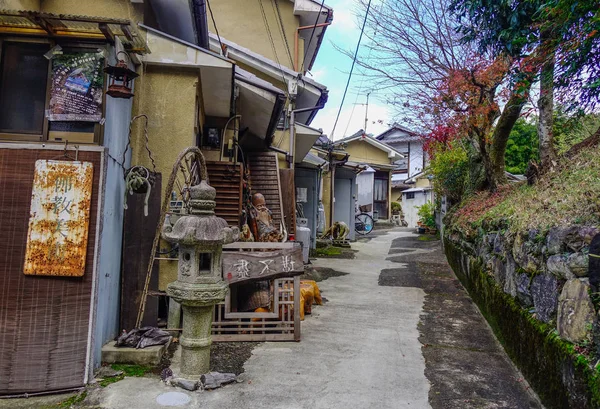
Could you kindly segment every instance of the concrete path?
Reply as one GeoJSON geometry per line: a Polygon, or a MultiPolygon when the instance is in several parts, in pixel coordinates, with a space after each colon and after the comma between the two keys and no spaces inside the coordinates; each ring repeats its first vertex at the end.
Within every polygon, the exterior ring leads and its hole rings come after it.
{"type": "MultiPolygon", "coordinates": [[[[321,259],[314,264],[349,273],[345,276],[332,278],[320,283],[323,294],[328,300],[326,306],[313,308],[313,314],[303,322],[303,337],[300,343],[265,343],[256,348],[245,366],[244,383],[226,387],[217,391],[189,393],[190,402],[183,407],[197,408],[326,409],[375,408],[379,409],[430,408],[428,401],[429,383],[424,375],[425,367],[417,328],[425,294],[422,289],[378,286],[378,280],[381,270],[399,266],[386,259],[392,240],[410,234],[406,232],[394,232],[353,246],[358,252],[355,260],[321,259]]],[[[127,378],[102,390],[100,395],[91,397],[97,407],[109,409],[160,408],[155,399],[162,393],[176,391],[152,379],[127,378]]]]}
{"type": "MultiPolygon", "coordinates": [[[[487,324],[447,264],[439,243],[430,236],[418,237],[405,229],[401,231],[376,232],[351,247],[358,251],[355,259],[318,259],[314,265],[348,273],[319,283],[324,296],[329,300],[324,306],[313,308],[313,314],[302,323],[302,341],[298,343],[262,343],[252,351],[252,357],[244,364],[243,382],[214,391],[188,392],[165,385],[156,378],[128,378],[103,388],[90,388],[86,400],[76,407],[99,409],[211,408],[228,409],[369,409],[477,409],[481,408],[542,409],[542,405],[506,355],[487,324]]],[[[33,400],[0,401],[0,408],[57,408],[33,403],[33,400]]]]}

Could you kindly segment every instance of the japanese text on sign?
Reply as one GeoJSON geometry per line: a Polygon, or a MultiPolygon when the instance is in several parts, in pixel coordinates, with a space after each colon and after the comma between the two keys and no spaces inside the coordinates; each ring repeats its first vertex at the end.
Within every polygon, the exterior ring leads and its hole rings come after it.
{"type": "Polygon", "coordinates": [[[85,268],[91,199],[93,170],[93,163],[38,160],[35,165],[35,169],[30,214],[27,246],[24,267],[24,274],[29,275],[83,276],[85,268]]]}
{"type": "Polygon", "coordinates": [[[301,248],[295,248],[272,252],[223,252],[223,278],[230,283],[253,280],[261,280],[273,278],[280,276],[291,276],[303,273],[303,266],[301,248]]]}

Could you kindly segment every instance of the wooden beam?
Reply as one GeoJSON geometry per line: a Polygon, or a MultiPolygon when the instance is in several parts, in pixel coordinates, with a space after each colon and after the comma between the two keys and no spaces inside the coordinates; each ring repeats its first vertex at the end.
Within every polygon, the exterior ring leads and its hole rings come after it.
{"type": "Polygon", "coordinates": [[[115,42],[115,38],[114,34],[108,25],[109,24],[103,23],[99,23],[98,25],[99,29],[110,43],[114,43],[115,42]]]}
{"type": "Polygon", "coordinates": [[[123,24],[123,25],[120,26],[122,31],[125,36],[129,41],[133,41],[134,38],[132,34],[128,25],[123,24]]]}
{"type": "Polygon", "coordinates": [[[25,16],[27,19],[41,28],[48,34],[50,35],[54,35],[54,30],[51,24],[46,21],[38,16],[33,14],[34,13],[26,13],[25,16]]]}

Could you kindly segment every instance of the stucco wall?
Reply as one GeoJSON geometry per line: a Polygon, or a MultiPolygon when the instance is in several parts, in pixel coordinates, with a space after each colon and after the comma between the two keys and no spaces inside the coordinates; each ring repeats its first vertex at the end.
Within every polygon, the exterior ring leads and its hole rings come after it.
{"type": "MultiPolygon", "coordinates": [[[[274,54],[261,9],[257,1],[239,0],[221,0],[210,4],[212,9],[219,33],[224,38],[264,56],[274,61],[278,60],[284,66],[293,69],[294,47],[294,38],[296,30],[299,25],[299,20],[293,13],[294,3],[289,1],[279,1],[278,4],[283,23],[284,30],[292,60],[290,59],[280,27],[279,22],[273,3],[269,0],[261,0],[264,11],[274,44],[277,58],[274,54]]],[[[301,65],[304,52],[303,40],[299,39],[299,62],[301,65]]],[[[216,31],[211,18],[209,18],[209,30],[215,34],[216,31]]]]}
{"type": "Polygon", "coordinates": [[[402,201],[402,189],[398,188],[393,189],[392,187],[391,192],[390,200],[393,201],[401,203],[402,201]]]}
{"type": "Polygon", "coordinates": [[[421,178],[418,178],[416,181],[415,186],[419,188],[427,188],[431,186],[431,182],[425,177],[421,178]]]}
{"type": "Polygon", "coordinates": [[[356,140],[349,143],[345,149],[350,155],[350,160],[354,162],[364,162],[368,163],[390,165],[391,161],[388,157],[388,153],[383,151],[364,141],[360,140],[356,140]]]}
{"type": "MultiPolygon", "coordinates": [[[[158,172],[162,173],[163,200],[166,193],[167,180],[170,176],[173,165],[179,154],[183,149],[196,144],[196,137],[194,132],[196,101],[196,84],[198,84],[198,74],[196,70],[155,66],[150,66],[136,84],[137,104],[136,113],[143,113],[148,115],[149,121],[148,127],[149,145],[155,159],[158,172]]],[[[146,152],[143,130],[143,120],[138,120],[134,128],[132,139],[133,152],[132,164],[145,166],[151,168],[151,163],[146,152]]],[[[167,284],[176,279],[176,262],[160,262],[159,289],[164,290],[167,284]]]]}
{"type": "Polygon", "coordinates": [[[136,22],[143,20],[143,4],[135,4],[128,0],[43,0],[41,3],[40,11],[59,14],[71,14],[104,17],[126,19],[136,22]]]}
{"type": "Polygon", "coordinates": [[[40,7],[40,0],[0,0],[0,8],[10,10],[22,10],[39,11],[40,7]]]}
{"type": "MultiPolygon", "coordinates": [[[[276,130],[274,136],[272,146],[283,150],[289,153],[289,146],[290,148],[289,139],[290,134],[289,130],[276,130]]],[[[280,169],[285,169],[289,168],[289,165],[284,154],[277,153],[278,160],[280,169]]]]}

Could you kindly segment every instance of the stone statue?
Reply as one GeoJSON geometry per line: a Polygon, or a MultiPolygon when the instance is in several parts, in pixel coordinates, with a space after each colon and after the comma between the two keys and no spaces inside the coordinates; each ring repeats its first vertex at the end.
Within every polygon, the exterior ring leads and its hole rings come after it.
{"type": "Polygon", "coordinates": [[[255,193],[252,198],[252,208],[250,212],[251,219],[253,220],[254,228],[253,234],[256,242],[279,242],[283,241],[283,235],[273,224],[272,215],[271,211],[267,208],[264,196],[260,193],[255,193]]]}
{"type": "Polygon", "coordinates": [[[350,231],[346,223],[342,221],[336,222],[330,227],[322,234],[321,238],[326,238],[330,237],[334,240],[342,240],[340,241],[346,240],[347,236],[349,235],[350,231]]]}

